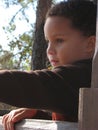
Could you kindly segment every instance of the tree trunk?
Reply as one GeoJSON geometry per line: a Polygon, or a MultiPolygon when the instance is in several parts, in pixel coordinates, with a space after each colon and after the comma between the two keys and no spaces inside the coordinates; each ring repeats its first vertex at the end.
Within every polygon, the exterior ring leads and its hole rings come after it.
{"type": "Polygon", "coordinates": [[[32,57],[32,68],[33,70],[46,68],[46,49],[47,45],[44,37],[44,28],[43,30],[45,19],[46,13],[50,7],[52,3],[52,0],[38,0],[37,6],[36,17],[35,33],[33,46],[32,57]]]}

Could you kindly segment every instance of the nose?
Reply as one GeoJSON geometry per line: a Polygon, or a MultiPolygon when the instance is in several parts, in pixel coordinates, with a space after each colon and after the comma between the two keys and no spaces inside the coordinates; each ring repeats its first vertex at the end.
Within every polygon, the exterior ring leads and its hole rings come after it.
{"type": "Polygon", "coordinates": [[[54,47],[53,43],[48,43],[47,51],[47,55],[51,55],[55,54],[55,45],[54,47]]]}

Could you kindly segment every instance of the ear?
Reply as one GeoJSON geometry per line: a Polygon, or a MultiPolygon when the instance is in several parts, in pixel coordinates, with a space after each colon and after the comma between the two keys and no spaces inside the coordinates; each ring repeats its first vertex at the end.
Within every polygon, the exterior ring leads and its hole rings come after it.
{"type": "Polygon", "coordinates": [[[96,36],[90,36],[88,39],[86,52],[89,53],[94,53],[96,40],[96,36]]]}

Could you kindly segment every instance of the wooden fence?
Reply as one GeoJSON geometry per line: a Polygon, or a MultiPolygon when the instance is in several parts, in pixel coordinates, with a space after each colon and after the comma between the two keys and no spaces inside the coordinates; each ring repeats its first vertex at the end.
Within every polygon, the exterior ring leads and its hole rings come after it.
{"type": "MultiPolygon", "coordinates": [[[[27,119],[23,120],[19,123],[16,124],[15,129],[16,130],[78,130],[78,123],[63,122],[58,122],[60,121],[54,122],[56,121],[42,120],[38,120],[30,119],[27,119]]],[[[4,129],[2,125],[2,117],[0,117],[0,130],[4,130],[4,129]]]]}

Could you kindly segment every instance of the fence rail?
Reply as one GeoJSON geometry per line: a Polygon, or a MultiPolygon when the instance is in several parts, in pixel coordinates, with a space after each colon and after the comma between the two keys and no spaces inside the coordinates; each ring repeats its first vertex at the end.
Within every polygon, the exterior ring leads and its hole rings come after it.
{"type": "MultiPolygon", "coordinates": [[[[18,122],[15,126],[16,129],[14,130],[78,130],[78,123],[65,122],[61,122],[60,120],[60,122],[58,121],[54,122],[56,121],[45,120],[41,120],[29,119],[24,119],[26,120],[22,120],[19,124],[18,122]]],[[[2,125],[2,115],[0,118],[0,130],[4,130],[3,126],[2,125]]]]}

